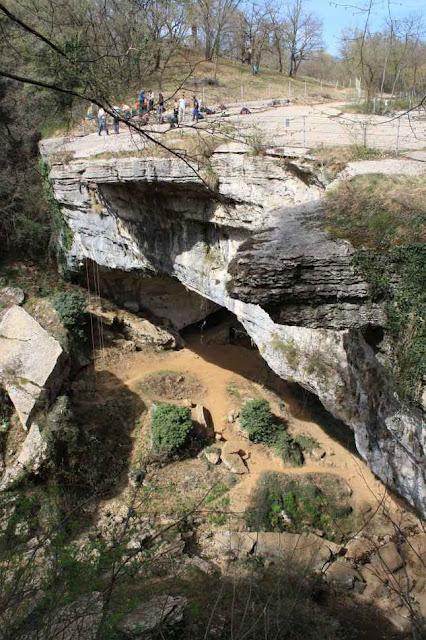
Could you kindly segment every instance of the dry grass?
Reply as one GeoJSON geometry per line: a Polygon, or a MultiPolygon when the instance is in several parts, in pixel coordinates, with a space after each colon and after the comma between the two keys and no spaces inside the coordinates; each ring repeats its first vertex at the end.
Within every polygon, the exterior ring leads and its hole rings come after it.
{"type": "Polygon", "coordinates": [[[327,194],[326,228],[333,236],[350,240],[355,247],[365,247],[386,249],[396,246],[426,241],[425,209],[426,195],[426,182],[423,176],[418,177],[369,175],[367,176],[358,176],[349,181],[342,182],[327,194]]]}
{"type": "Polygon", "coordinates": [[[395,157],[395,153],[383,151],[376,149],[354,144],[346,146],[323,146],[314,148],[309,150],[309,154],[313,156],[318,164],[326,170],[330,178],[334,178],[339,172],[343,170],[348,163],[354,161],[379,159],[395,157]]]}
{"type": "MultiPolygon", "coordinates": [[[[163,79],[163,90],[166,96],[174,92],[193,65],[196,65],[192,74],[183,84],[182,90],[190,94],[196,92],[200,97],[204,96],[204,104],[211,104],[239,102],[288,97],[290,84],[290,97],[294,99],[312,101],[324,101],[328,99],[343,99],[346,92],[327,85],[321,92],[320,83],[311,78],[290,79],[287,75],[263,67],[258,75],[254,76],[249,66],[222,58],[215,62],[202,61],[202,53],[181,53],[177,66],[170,67],[163,79]]],[[[153,75],[146,83],[145,89],[159,91],[159,78],[153,75]]]]}

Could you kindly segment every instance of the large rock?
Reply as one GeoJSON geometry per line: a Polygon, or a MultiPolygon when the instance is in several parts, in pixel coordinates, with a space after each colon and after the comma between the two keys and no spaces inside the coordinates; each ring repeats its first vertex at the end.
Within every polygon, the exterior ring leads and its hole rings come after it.
{"type": "Polygon", "coordinates": [[[393,573],[404,566],[404,561],[399,552],[395,543],[391,541],[378,549],[377,554],[371,559],[371,563],[390,573],[393,573]]]}
{"type": "Polygon", "coordinates": [[[354,431],[357,448],[377,476],[426,515],[425,430],[421,430],[422,416],[417,410],[401,406],[367,333],[370,327],[384,327],[385,309],[371,301],[368,284],[353,266],[353,247],[347,242],[333,239],[324,231],[323,191],[314,169],[270,157],[253,156],[229,152],[212,156],[211,169],[217,177],[218,191],[213,195],[196,171],[178,160],[159,158],[113,158],[109,160],[84,159],[64,165],[55,164],[51,173],[56,197],[74,237],[67,254],[68,267],[77,272],[88,259],[99,264],[101,286],[110,296],[119,297],[123,289],[140,292],[139,305],[148,307],[155,300],[157,316],[161,279],[183,284],[175,304],[163,303],[165,317],[181,316],[182,309],[193,309],[192,317],[204,317],[211,312],[211,303],[227,308],[236,315],[272,370],[282,378],[299,384],[317,396],[325,408],[354,431]],[[140,283],[149,283],[154,276],[157,295],[144,297],[140,283]]]}
{"type": "Polygon", "coordinates": [[[293,569],[295,565],[306,571],[324,572],[329,565],[342,551],[342,547],[337,544],[320,537],[312,533],[304,533],[300,534],[284,532],[243,532],[220,531],[215,533],[206,542],[205,552],[218,560],[230,560],[245,559],[250,556],[256,556],[266,559],[270,559],[279,564],[291,562],[293,569]]]}
{"type": "Polygon", "coordinates": [[[358,572],[351,567],[349,563],[343,560],[340,560],[333,563],[325,573],[327,581],[335,586],[339,590],[352,590],[355,586],[356,581],[363,582],[362,578],[358,572]]]}
{"type": "Polygon", "coordinates": [[[145,317],[119,309],[110,310],[104,309],[99,305],[94,307],[93,305],[88,309],[94,315],[106,326],[113,329],[119,330],[128,340],[133,342],[137,349],[143,349],[147,347],[152,347],[156,349],[172,349],[182,345],[182,340],[176,332],[168,330],[155,324],[145,317]]]}
{"type": "Polygon", "coordinates": [[[187,601],[184,597],[169,595],[154,596],[149,602],[142,603],[122,620],[119,624],[120,630],[128,636],[132,638],[149,638],[154,632],[158,633],[165,630],[169,631],[183,620],[184,611],[187,601]]]}
{"type": "Polygon", "coordinates": [[[228,441],[229,442],[225,442],[221,450],[221,458],[224,465],[233,473],[238,475],[242,475],[248,473],[248,469],[243,461],[239,451],[239,447],[235,445],[228,441]]]}
{"type": "Polygon", "coordinates": [[[0,482],[0,491],[9,489],[29,475],[37,475],[48,457],[48,445],[41,432],[37,424],[33,423],[30,428],[25,439],[17,458],[13,464],[7,467],[0,482]]]}
{"type": "Polygon", "coordinates": [[[29,428],[35,411],[41,404],[49,404],[55,396],[61,385],[65,374],[66,357],[58,341],[53,338],[22,308],[15,305],[6,312],[0,322],[0,379],[10,398],[25,429],[29,428]]]}

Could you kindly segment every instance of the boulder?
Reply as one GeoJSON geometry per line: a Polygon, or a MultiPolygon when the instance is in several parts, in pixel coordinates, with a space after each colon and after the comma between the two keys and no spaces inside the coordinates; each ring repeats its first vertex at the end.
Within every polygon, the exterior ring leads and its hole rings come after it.
{"type": "Polygon", "coordinates": [[[207,448],[204,452],[205,457],[209,463],[215,465],[219,463],[221,458],[221,450],[217,448],[207,448]]]}
{"type": "Polygon", "coordinates": [[[373,542],[372,542],[366,538],[360,538],[358,539],[354,539],[349,542],[346,547],[346,551],[345,558],[346,558],[355,562],[367,562],[370,556],[376,549],[376,547],[373,542]]]}
{"type": "Polygon", "coordinates": [[[257,541],[257,533],[248,532],[218,531],[208,538],[206,548],[206,552],[210,557],[221,560],[228,559],[234,560],[243,559],[252,554],[257,541]]]}
{"type": "Polygon", "coordinates": [[[227,441],[222,447],[221,456],[222,461],[224,464],[232,473],[240,475],[248,473],[248,469],[244,463],[239,452],[239,449],[237,445],[233,445],[231,442],[227,441]]]}
{"type": "Polygon", "coordinates": [[[174,349],[182,345],[182,341],[177,333],[168,330],[155,324],[146,318],[121,309],[108,310],[99,305],[92,305],[89,310],[104,326],[118,330],[125,338],[133,343],[137,349],[143,349],[147,347],[152,347],[159,350],[166,349],[174,349]]]}
{"type": "Polygon", "coordinates": [[[210,412],[207,408],[200,404],[196,404],[192,410],[192,419],[198,426],[202,431],[204,435],[212,436],[214,432],[212,420],[210,412]]]}
{"type": "Polygon", "coordinates": [[[372,558],[372,564],[377,565],[385,571],[393,573],[404,566],[404,561],[399,552],[397,547],[395,543],[391,541],[386,544],[378,550],[377,554],[372,558]]]}
{"type": "Polygon", "coordinates": [[[187,565],[198,568],[198,570],[207,575],[212,575],[215,571],[215,567],[211,563],[204,559],[199,556],[191,556],[186,561],[187,565]]]}
{"type": "Polygon", "coordinates": [[[10,488],[19,482],[28,475],[37,475],[48,457],[48,445],[36,423],[32,423],[17,459],[11,466],[7,467],[0,483],[0,490],[2,491],[10,488]]]}
{"type": "Polygon", "coordinates": [[[352,568],[350,564],[344,560],[338,560],[329,567],[325,574],[327,581],[340,590],[350,590],[354,589],[356,581],[363,582],[362,578],[356,570],[352,568]]]}
{"type": "Polygon", "coordinates": [[[10,307],[14,305],[20,305],[24,303],[25,297],[25,293],[21,288],[17,287],[5,287],[0,289],[0,309],[10,307]]]}
{"type": "Polygon", "coordinates": [[[206,540],[205,552],[212,558],[237,560],[246,558],[253,555],[265,559],[271,559],[275,562],[289,562],[292,566],[297,562],[304,571],[322,571],[325,566],[342,552],[342,547],[330,541],[320,538],[313,534],[309,533],[298,534],[285,532],[253,532],[243,531],[239,532],[225,531],[218,531],[206,540]]]}
{"type": "Polygon", "coordinates": [[[30,427],[33,414],[40,404],[48,404],[53,400],[63,381],[66,371],[66,357],[58,341],[51,336],[21,307],[14,305],[3,315],[0,324],[0,379],[10,398],[25,429],[30,427]]]}
{"type": "Polygon", "coordinates": [[[311,533],[304,533],[300,534],[285,532],[261,532],[256,534],[257,538],[255,550],[255,555],[267,558],[279,559],[283,561],[295,559],[302,564],[306,570],[321,571],[332,559],[340,554],[342,549],[339,545],[315,535],[311,533]]]}
{"type": "Polygon", "coordinates": [[[121,631],[132,638],[149,638],[153,633],[157,633],[162,629],[168,630],[182,622],[185,608],[187,604],[187,599],[183,597],[164,594],[152,598],[147,602],[142,603],[139,605],[118,624],[121,631]]]}
{"type": "Polygon", "coordinates": [[[325,457],[326,455],[326,451],[321,447],[317,447],[310,452],[310,457],[314,460],[319,461],[325,457]]]}

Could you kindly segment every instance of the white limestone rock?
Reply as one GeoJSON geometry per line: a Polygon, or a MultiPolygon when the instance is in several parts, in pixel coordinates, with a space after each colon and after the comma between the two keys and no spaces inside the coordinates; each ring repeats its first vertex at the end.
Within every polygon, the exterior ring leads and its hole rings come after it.
{"type": "Polygon", "coordinates": [[[66,357],[58,341],[51,336],[22,308],[14,305],[3,316],[0,323],[0,379],[8,394],[16,410],[24,429],[28,429],[31,424],[33,412],[42,403],[49,403],[55,396],[62,382],[65,372],[66,357]]]}

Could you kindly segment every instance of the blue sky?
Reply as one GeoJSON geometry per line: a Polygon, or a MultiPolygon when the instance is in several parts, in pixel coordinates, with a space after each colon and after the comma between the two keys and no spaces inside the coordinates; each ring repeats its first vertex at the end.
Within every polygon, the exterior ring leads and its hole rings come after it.
{"type": "MultiPolygon", "coordinates": [[[[365,14],[356,10],[356,6],[365,6],[368,0],[310,0],[308,4],[309,10],[316,14],[323,20],[324,32],[324,42],[328,51],[333,54],[339,53],[339,37],[342,29],[350,26],[354,27],[363,25],[365,21],[365,14]]],[[[426,0],[389,0],[390,10],[393,18],[399,18],[407,15],[423,13],[426,19],[426,0]]],[[[380,29],[388,13],[388,0],[374,0],[374,7],[370,21],[371,29],[380,29]]]]}

